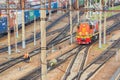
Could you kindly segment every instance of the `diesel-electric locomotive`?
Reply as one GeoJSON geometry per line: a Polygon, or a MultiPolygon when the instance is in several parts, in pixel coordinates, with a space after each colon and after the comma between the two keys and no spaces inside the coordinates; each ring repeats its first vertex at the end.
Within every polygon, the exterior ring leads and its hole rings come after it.
{"type": "Polygon", "coordinates": [[[78,44],[88,44],[92,42],[94,40],[98,38],[98,21],[94,21],[87,19],[85,20],[80,21],[80,23],[77,28],[76,35],[76,40],[78,44]]]}

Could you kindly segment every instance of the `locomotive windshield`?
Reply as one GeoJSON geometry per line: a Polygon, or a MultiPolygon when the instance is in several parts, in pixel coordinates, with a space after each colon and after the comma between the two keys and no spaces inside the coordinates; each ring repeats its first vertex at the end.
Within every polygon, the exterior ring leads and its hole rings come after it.
{"type": "Polygon", "coordinates": [[[83,19],[85,20],[81,20],[80,23],[88,23],[89,25],[93,25],[93,21],[88,19],[83,19]]]}

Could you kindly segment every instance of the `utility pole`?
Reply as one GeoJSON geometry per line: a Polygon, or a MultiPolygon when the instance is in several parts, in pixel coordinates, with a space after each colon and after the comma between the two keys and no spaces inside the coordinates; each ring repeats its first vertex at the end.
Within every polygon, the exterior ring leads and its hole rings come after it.
{"type": "MultiPolygon", "coordinates": [[[[16,36],[18,39],[19,34],[18,36],[18,13],[16,9],[16,36]]],[[[17,5],[17,4],[16,3],[16,5],[17,5]]]]}
{"type": "Polygon", "coordinates": [[[79,14],[79,0],[75,1],[77,2],[77,10],[78,8],[77,13],[77,15],[78,19],[77,17],[78,22],[77,20],[78,24],[80,20],[79,17],[80,17],[79,14]]]}
{"type": "MultiPolygon", "coordinates": [[[[60,7],[59,4],[59,0],[57,0],[58,7],[57,5],[58,9],[60,7]]],[[[59,12],[59,10],[57,10],[57,15],[59,12]]]]}
{"type": "MultiPolygon", "coordinates": [[[[106,11],[104,11],[104,34],[103,32],[104,36],[104,42],[102,43],[106,44],[106,11]]],[[[105,6],[106,8],[106,4],[107,4],[105,1],[105,6]]]]}
{"type": "MultiPolygon", "coordinates": [[[[87,2],[86,7],[87,9],[89,6],[88,2],[90,1],[86,0],[86,4],[87,2]]],[[[86,14],[86,18],[88,18],[88,15],[89,11],[87,11],[86,14]]]]}
{"type": "Polygon", "coordinates": [[[72,36],[73,31],[72,22],[72,10],[71,12],[72,6],[72,2],[73,1],[69,0],[70,8],[69,7],[70,11],[69,14],[70,12],[70,36],[71,34],[70,43],[72,44],[73,41],[72,36]]]}
{"type": "Polygon", "coordinates": [[[16,23],[15,19],[16,17],[14,13],[12,13],[12,15],[14,22],[14,34],[15,44],[15,48],[16,54],[18,50],[17,49],[17,40],[16,29],[17,31],[16,27],[16,23]]]}
{"type": "Polygon", "coordinates": [[[34,47],[36,44],[36,17],[34,15],[34,47]]]}
{"type": "Polygon", "coordinates": [[[47,19],[51,20],[51,0],[49,0],[49,18],[47,19]]]}
{"type": "MultiPolygon", "coordinates": [[[[99,12],[98,11],[94,13],[96,14],[95,17],[95,18],[99,20],[99,15],[98,17],[99,13],[98,15],[99,12]]],[[[97,4],[97,0],[95,2],[95,4],[97,4]]]]}
{"type": "MultiPolygon", "coordinates": [[[[89,1],[90,6],[88,7],[92,8],[92,0],[89,0],[89,1]]],[[[93,16],[92,15],[92,11],[89,11],[89,17],[93,16]]]]}
{"type": "MultiPolygon", "coordinates": [[[[46,54],[46,10],[41,10],[41,17],[40,15],[41,19],[41,25],[40,23],[41,27],[41,76],[42,80],[48,80],[47,77],[47,67],[46,54]]],[[[42,8],[47,8],[45,6],[46,0],[44,0],[42,4],[43,6],[40,7],[42,8]]]]}
{"type": "Polygon", "coordinates": [[[25,27],[24,14],[25,2],[25,0],[21,0],[22,2],[21,1],[22,5],[22,48],[23,48],[27,47],[25,45],[25,27]]]}
{"type": "MultiPolygon", "coordinates": [[[[18,51],[17,44],[18,32],[18,14],[17,10],[15,10],[16,12],[16,16],[14,15],[16,19],[14,29],[15,33],[14,31],[15,40],[15,42],[16,54],[18,51]]],[[[18,8],[17,4],[18,2],[17,0],[16,4],[16,8],[18,8]]]]}
{"type": "MultiPolygon", "coordinates": [[[[100,12],[99,19],[99,48],[102,48],[102,22],[101,24],[102,16],[102,12],[100,10],[99,14],[100,12]]],[[[100,0],[100,9],[102,9],[102,3],[101,5],[102,1],[100,0]]]]}
{"type": "Polygon", "coordinates": [[[7,0],[7,17],[8,15],[7,19],[8,29],[8,54],[11,55],[11,46],[10,43],[11,45],[10,41],[11,43],[10,39],[11,41],[10,37],[11,33],[10,35],[10,27],[9,23],[10,19],[9,20],[10,17],[8,7],[9,9],[9,0],[7,0]]]}
{"type": "MultiPolygon", "coordinates": [[[[114,7],[114,4],[115,0],[112,0],[112,11],[114,7]]],[[[115,12],[112,12],[112,16],[114,13],[115,12]]]]}
{"type": "Polygon", "coordinates": [[[108,5],[110,9],[111,4],[111,2],[110,4],[111,0],[108,0],[108,5]]]}
{"type": "Polygon", "coordinates": [[[66,4],[64,5],[66,5],[66,9],[67,9],[68,3],[68,1],[66,0],[66,4]]]}

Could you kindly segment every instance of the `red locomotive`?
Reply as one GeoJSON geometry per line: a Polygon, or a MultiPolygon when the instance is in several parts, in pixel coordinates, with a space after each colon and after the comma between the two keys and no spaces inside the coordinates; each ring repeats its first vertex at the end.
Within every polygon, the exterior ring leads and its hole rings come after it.
{"type": "Polygon", "coordinates": [[[98,32],[98,21],[94,21],[86,19],[87,20],[82,20],[78,26],[76,34],[76,40],[78,44],[88,44],[92,42],[92,40],[94,40],[98,38],[98,34],[97,36],[98,32]]]}

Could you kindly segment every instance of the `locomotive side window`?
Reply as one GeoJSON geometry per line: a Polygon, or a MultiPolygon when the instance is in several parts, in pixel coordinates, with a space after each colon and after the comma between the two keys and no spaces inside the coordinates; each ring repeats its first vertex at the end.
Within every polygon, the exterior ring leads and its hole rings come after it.
{"type": "Polygon", "coordinates": [[[93,25],[90,25],[90,29],[93,29],[93,25]]]}
{"type": "Polygon", "coordinates": [[[79,26],[77,26],[77,29],[79,29],[79,26]]]}
{"type": "Polygon", "coordinates": [[[80,22],[77,26],[77,29],[81,28],[80,27],[80,22]]]}

